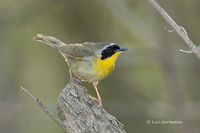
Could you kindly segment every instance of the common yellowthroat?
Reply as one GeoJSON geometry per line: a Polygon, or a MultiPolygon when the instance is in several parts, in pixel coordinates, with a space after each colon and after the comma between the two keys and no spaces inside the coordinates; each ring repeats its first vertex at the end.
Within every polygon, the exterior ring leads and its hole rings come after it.
{"type": "Polygon", "coordinates": [[[80,43],[72,44],[66,44],[56,38],[51,36],[47,36],[40,34],[38,34],[34,39],[38,41],[42,42],[58,50],[65,59],[69,67],[70,74],[70,78],[73,80],[72,72],[78,79],[88,82],[93,82],[93,85],[96,91],[98,98],[98,99],[94,98],[92,98],[98,102],[101,107],[102,105],[102,101],[99,93],[97,87],[98,82],[106,77],[114,70],[115,62],[119,54],[123,51],[127,50],[127,48],[122,48],[114,43],[102,42],[95,43],[91,42],[80,43]]]}

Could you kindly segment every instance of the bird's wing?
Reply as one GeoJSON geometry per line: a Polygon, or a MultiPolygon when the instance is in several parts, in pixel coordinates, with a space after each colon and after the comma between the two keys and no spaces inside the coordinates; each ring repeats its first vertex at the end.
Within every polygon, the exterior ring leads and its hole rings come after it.
{"type": "Polygon", "coordinates": [[[67,56],[70,57],[81,60],[86,60],[86,56],[87,57],[91,56],[95,54],[94,51],[92,51],[91,47],[86,46],[83,44],[64,44],[66,45],[62,45],[57,48],[58,50],[58,51],[67,56]]]}
{"type": "Polygon", "coordinates": [[[53,47],[54,48],[55,48],[60,52],[61,52],[62,55],[70,57],[81,60],[85,60],[85,57],[94,56],[95,54],[94,48],[95,44],[96,43],[88,42],[81,44],[66,44],[61,41],[60,40],[56,38],[51,36],[47,36],[40,34],[38,34],[35,38],[34,36],[34,40],[42,42],[53,47]]]}

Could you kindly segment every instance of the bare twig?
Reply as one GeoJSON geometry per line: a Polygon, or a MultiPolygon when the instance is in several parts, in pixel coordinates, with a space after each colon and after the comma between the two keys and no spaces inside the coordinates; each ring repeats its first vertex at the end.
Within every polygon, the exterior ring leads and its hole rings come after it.
{"type": "Polygon", "coordinates": [[[161,15],[168,23],[170,25],[174,28],[177,34],[182,38],[189,48],[189,51],[181,50],[179,51],[186,53],[192,53],[196,54],[196,55],[200,60],[200,48],[195,45],[189,38],[186,31],[183,27],[177,25],[175,21],[166,13],[155,0],[149,0],[147,1],[153,5],[153,6],[161,15]]]}
{"type": "Polygon", "coordinates": [[[31,97],[31,98],[43,111],[57,123],[66,133],[68,133],[68,128],[67,130],[66,125],[63,124],[61,120],[60,120],[46,107],[38,98],[34,96],[28,91],[23,87],[21,86],[20,88],[22,92],[30,97],[31,97]]]}
{"type": "Polygon", "coordinates": [[[164,29],[168,32],[174,32],[174,29],[170,30],[165,27],[167,26],[164,26],[164,29]]]}

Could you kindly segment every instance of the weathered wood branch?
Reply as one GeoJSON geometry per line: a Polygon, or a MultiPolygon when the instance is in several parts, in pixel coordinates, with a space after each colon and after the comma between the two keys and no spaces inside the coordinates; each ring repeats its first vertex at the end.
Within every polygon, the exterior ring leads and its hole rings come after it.
{"type": "Polygon", "coordinates": [[[46,106],[45,107],[39,99],[35,97],[29,92],[23,88],[22,87],[24,93],[29,95],[34,102],[35,102],[42,108],[45,113],[49,116],[62,128],[63,128],[66,133],[125,133],[125,131],[123,128],[123,124],[122,124],[113,116],[109,114],[105,111],[103,107],[100,107],[98,103],[95,101],[91,99],[91,97],[80,81],[79,83],[77,78],[75,82],[67,84],[65,88],[64,88],[59,96],[57,102],[57,107],[59,120],[46,106]]]}
{"type": "Polygon", "coordinates": [[[184,41],[187,45],[189,49],[189,51],[181,50],[179,51],[190,54],[191,53],[197,54],[196,55],[200,60],[200,49],[199,45],[198,47],[192,42],[188,36],[187,32],[186,31],[183,27],[177,25],[176,23],[167,13],[155,0],[148,0],[149,3],[152,4],[152,5],[161,15],[168,23],[170,25],[171,25],[176,32],[184,41]]]}
{"type": "Polygon", "coordinates": [[[103,107],[100,107],[98,103],[90,98],[91,97],[88,93],[84,86],[79,81],[78,83],[76,79],[76,82],[71,83],[71,82],[63,89],[59,97],[58,96],[57,104],[58,116],[60,117],[64,124],[68,125],[70,128],[71,132],[76,133],[125,133],[123,126],[116,118],[106,112],[103,107]]]}

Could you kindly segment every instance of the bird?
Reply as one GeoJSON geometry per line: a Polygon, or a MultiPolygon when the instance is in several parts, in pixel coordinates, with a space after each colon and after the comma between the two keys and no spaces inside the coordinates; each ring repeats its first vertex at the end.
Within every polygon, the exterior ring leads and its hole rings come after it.
{"type": "Polygon", "coordinates": [[[120,46],[114,43],[106,42],[87,42],[81,43],[67,44],[52,36],[46,36],[42,34],[37,34],[37,36],[33,38],[35,40],[46,44],[54,48],[59,51],[64,58],[68,65],[69,66],[70,80],[74,81],[74,79],[73,74],[74,76],[82,81],[92,83],[95,89],[97,96],[97,98],[93,97],[90,97],[94,100],[98,102],[100,107],[102,107],[102,100],[97,87],[99,81],[107,77],[114,70],[115,64],[117,58],[120,53],[127,50],[127,48],[120,47],[120,46]]]}

